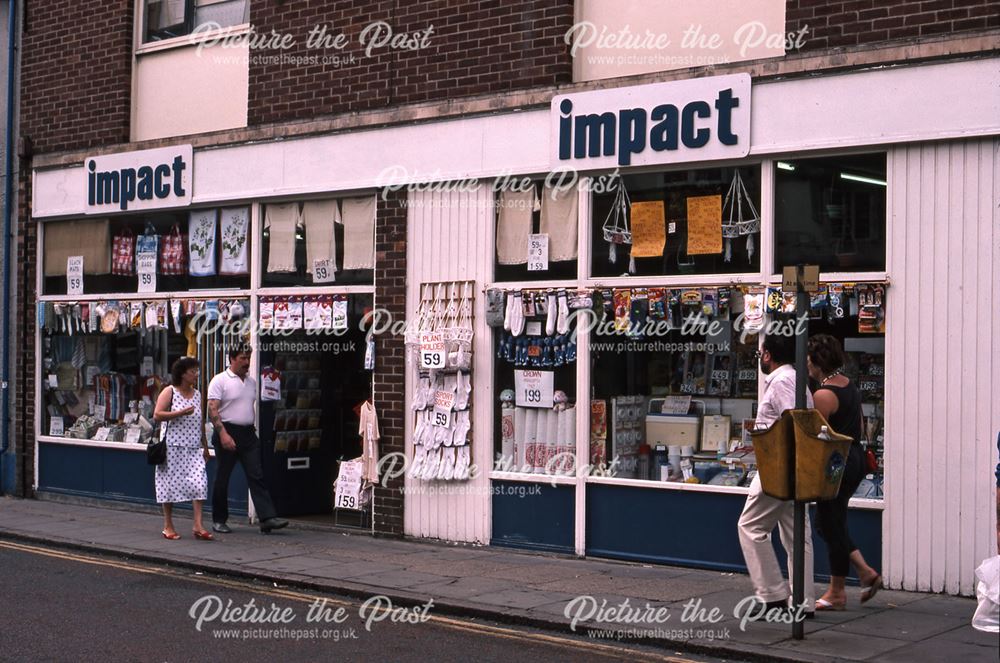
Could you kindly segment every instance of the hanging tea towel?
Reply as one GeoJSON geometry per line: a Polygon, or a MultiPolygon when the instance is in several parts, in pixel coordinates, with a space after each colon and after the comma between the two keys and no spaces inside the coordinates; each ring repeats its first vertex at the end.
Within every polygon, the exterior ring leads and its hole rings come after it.
{"type": "Polygon", "coordinates": [[[194,276],[214,276],[216,272],[216,257],[215,250],[217,209],[191,211],[189,218],[188,238],[189,246],[189,275],[194,276]]]}
{"type": "Polygon", "coordinates": [[[220,211],[221,219],[221,257],[220,274],[227,275],[244,275],[249,273],[248,229],[249,225],[249,209],[245,207],[238,208],[225,208],[220,211]]]}
{"type": "Polygon", "coordinates": [[[578,191],[576,186],[569,189],[558,189],[545,184],[541,203],[540,232],[549,235],[549,260],[555,262],[573,260],[577,259],[578,219],[578,191]]]}
{"type": "Polygon", "coordinates": [[[503,265],[519,265],[527,263],[528,243],[528,236],[531,232],[533,212],[540,208],[533,186],[529,191],[502,191],[498,203],[497,238],[497,252],[498,262],[503,265]]]}
{"type": "Polygon", "coordinates": [[[264,226],[269,229],[269,252],[267,272],[292,272],[296,271],[295,260],[295,231],[301,220],[298,203],[289,203],[285,204],[270,204],[266,206],[264,226]]]}
{"type": "Polygon", "coordinates": [[[337,200],[327,200],[323,201],[309,201],[303,205],[302,216],[306,233],[306,273],[311,274],[313,267],[314,261],[328,259],[333,260],[335,272],[336,246],[335,223],[341,223],[340,207],[337,200]]]}
{"type": "Polygon", "coordinates": [[[376,215],[377,197],[368,197],[344,199],[342,205],[342,211],[344,230],[344,256],[343,269],[372,269],[374,265],[374,235],[376,215]]]}

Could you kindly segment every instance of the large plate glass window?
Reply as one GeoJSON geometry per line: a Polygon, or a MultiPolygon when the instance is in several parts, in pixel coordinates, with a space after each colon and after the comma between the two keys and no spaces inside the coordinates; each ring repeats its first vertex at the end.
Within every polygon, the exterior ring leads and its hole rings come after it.
{"type": "Polygon", "coordinates": [[[884,271],[886,250],[886,157],[884,153],[802,159],[781,159],[775,163],[775,269],[779,272],[782,265],[818,264],[822,272],[884,271]]]}
{"type": "Polygon", "coordinates": [[[544,181],[518,178],[498,181],[495,197],[496,244],[496,281],[521,281],[575,279],[577,275],[579,213],[577,183],[567,178],[551,177],[544,181]]]}
{"type": "Polygon", "coordinates": [[[760,197],[760,166],[747,166],[646,173],[600,178],[593,189],[591,235],[592,258],[591,271],[593,277],[751,273],[759,271],[760,197]]]}

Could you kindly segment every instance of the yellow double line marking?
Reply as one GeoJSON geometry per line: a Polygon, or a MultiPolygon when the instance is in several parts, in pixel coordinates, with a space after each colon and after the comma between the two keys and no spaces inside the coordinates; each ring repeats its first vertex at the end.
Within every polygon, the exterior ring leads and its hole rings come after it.
{"type": "MultiPolygon", "coordinates": [[[[318,599],[333,605],[348,608],[354,606],[353,602],[279,588],[260,587],[249,582],[216,577],[193,576],[173,568],[152,566],[108,559],[7,541],[0,541],[0,547],[69,561],[114,568],[137,573],[156,575],[169,575],[184,580],[207,585],[220,586],[239,591],[292,600],[311,604],[318,599]]],[[[514,629],[490,625],[437,615],[431,615],[429,620],[440,626],[458,631],[527,643],[541,643],[563,648],[567,647],[620,660],[626,654],[629,660],[674,663],[697,663],[691,659],[630,649],[594,641],[585,641],[542,633],[527,633],[514,629]]]]}

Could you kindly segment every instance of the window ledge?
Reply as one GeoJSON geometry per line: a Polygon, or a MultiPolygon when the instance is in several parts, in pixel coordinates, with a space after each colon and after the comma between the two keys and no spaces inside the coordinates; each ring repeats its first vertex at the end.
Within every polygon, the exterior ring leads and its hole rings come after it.
{"type": "Polygon", "coordinates": [[[251,30],[251,23],[246,23],[238,25],[162,40],[149,42],[136,47],[134,55],[139,56],[162,51],[195,46],[209,42],[216,42],[225,39],[249,34],[251,30]]]}

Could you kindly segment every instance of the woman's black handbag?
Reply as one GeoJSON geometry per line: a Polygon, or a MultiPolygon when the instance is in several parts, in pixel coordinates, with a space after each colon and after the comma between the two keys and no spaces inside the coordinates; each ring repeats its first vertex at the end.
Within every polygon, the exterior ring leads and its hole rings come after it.
{"type": "Polygon", "coordinates": [[[167,456],[166,434],[167,422],[162,422],[161,427],[160,434],[156,440],[148,443],[146,451],[147,463],[151,465],[160,465],[166,462],[167,456]]]}

